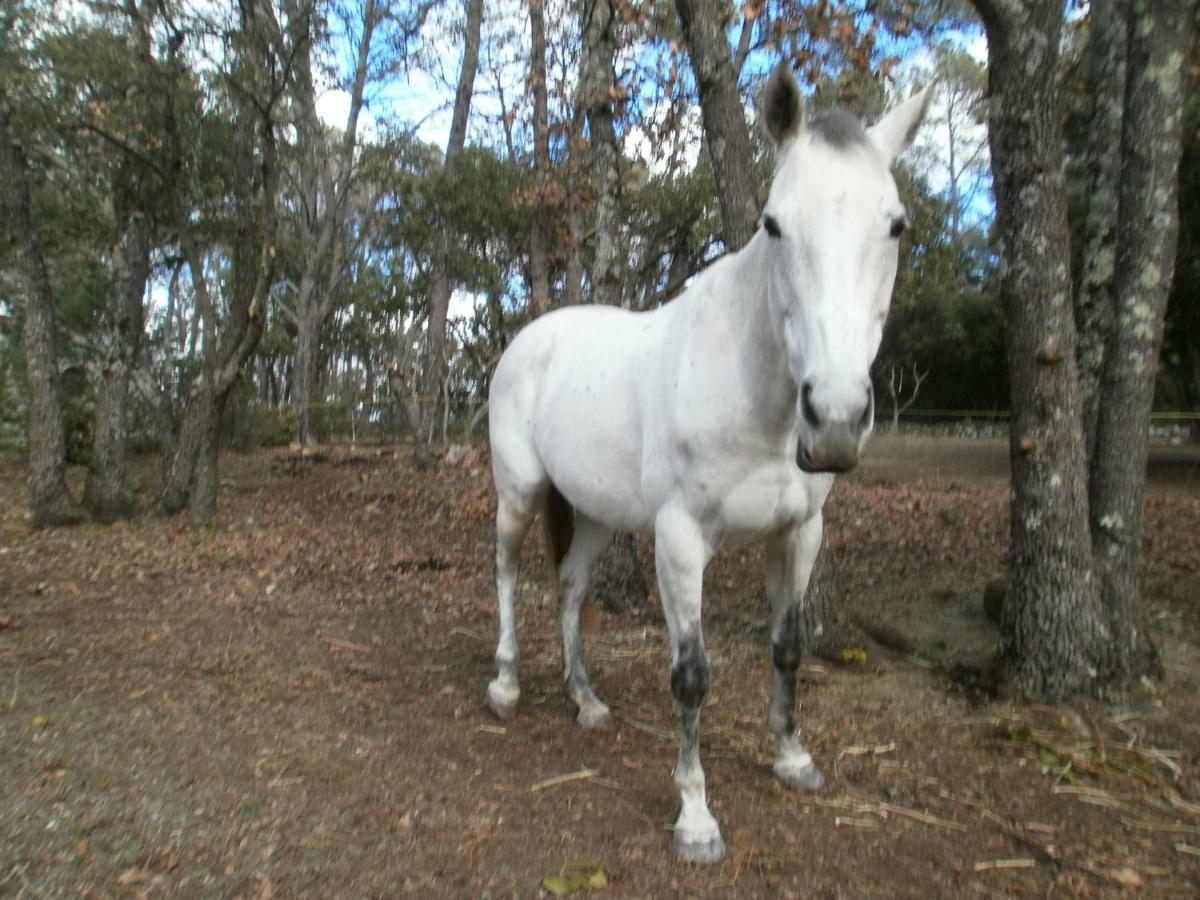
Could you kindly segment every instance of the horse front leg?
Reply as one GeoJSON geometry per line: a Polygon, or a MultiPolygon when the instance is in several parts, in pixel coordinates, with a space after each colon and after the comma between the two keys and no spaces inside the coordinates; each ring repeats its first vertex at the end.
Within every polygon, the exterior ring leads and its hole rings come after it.
{"type": "Polygon", "coordinates": [[[803,651],[803,604],[822,537],[823,521],[819,512],[806,522],[771,537],[768,542],[766,556],[766,586],[771,608],[771,643],[773,667],[769,716],[769,726],[779,742],[779,754],[773,766],[773,773],[785,782],[801,789],[815,791],[823,786],[825,779],[801,741],[795,715],[797,672],[803,651]]]}
{"type": "Polygon", "coordinates": [[[700,759],[699,740],[701,707],[708,691],[710,679],[709,663],[703,639],[701,616],[702,576],[709,554],[698,525],[685,515],[665,513],[656,524],[656,566],[662,603],[670,634],[672,659],[670,683],[673,695],[679,705],[681,721],[681,743],[674,777],[681,794],[681,810],[674,829],[674,850],[681,859],[709,863],[721,861],[727,852],[719,827],[707,806],[705,776],[700,759]]]}

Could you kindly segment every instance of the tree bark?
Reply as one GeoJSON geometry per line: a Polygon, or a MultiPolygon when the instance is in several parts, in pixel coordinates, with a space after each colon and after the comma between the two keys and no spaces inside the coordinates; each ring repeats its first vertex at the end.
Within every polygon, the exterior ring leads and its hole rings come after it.
{"type": "Polygon", "coordinates": [[[1179,214],[1177,193],[1184,103],[1184,69],[1195,33],[1190,28],[1196,0],[1130,0],[1125,112],[1120,144],[1122,161],[1119,185],[1120,218],[1116,236],[1117,256],[1113,290],[1115,306],[1103,373],[1090,485],[1091,529],[1104,607],[1114,639],[1108,649],[1106,679],[1120,685],[1132,684],[1141,674],[1159,671],[1157,651],[1145,632],[1139,611],[1144,482],[1148,455],[1150,414],[1161,347],[1167,299],[1175,267],[1179,214]]]}
{"type": "Polygon", "coordinates": [[[1075,297],[1075,319],[1079,334],[1077,357],[1082,408],[1082,423],[1088,459],[1093,459],[1100,397],[1100,384],[1108,341],[1112,333],[1115,308],[1113,277],[1116,269],[1117,237],[1122,156],[1121,139],[1125,107],[1127,45],[1129,40],[1127,14],[1129,0],[1097,0],[1092,6],[1089,88],[1094,104],[1088,127],[1087,152],[1087,209],[1084,225],[1084,247],[1080,280],[1075,297]]]}
{"type": "MultiPolygon", "coordinates": [[[[451,288],[449,267],[452,239],[447,223],[442,219],[437,226],[428,301],[428,326],[427,357],[421,392],[421,425],[417,447],[422,461],[428,463],[429,445],[433,438],[438,404],[436,398],[440,395],[447,370],[445,349],[446,329],[451,288]]],[[[453,174],[457,158],[464,146],[475,78],[477,73],[484,0],[466,0],[466,27],[464,48],[443,169],[447,178],[453,174]]]]}
{"type": "Polygon", "coordinates": [[[109,522],[132,515],[133,504],[127,492],[128,401],[131,376],[140,351],[144,330],[144,298],[150,267],[150,223],[143,211],[137,210],[130,214],[121,243],[114,254],[117,272],[115,295],[111,302],[107,354],[96,385],[96,402],[92,453],[83,498],[84,505],[93,518],[103,522],[109,522]]]}
{"type": "Polygon", "coordinates": [[[730,49],[726,35],[726,4],[720,0],[675,0],[691,59],[700,99],[704,130],[716,181],[726,245],[729,250],[736,250],[748,243],[754,233],[759,215],[757,188],[752,160],[754,156],[730,49]]]}
{"type": "Polygon", "coordinates": [[[529,259],[532,315],[538,316],[548,312],[551,307],[548,245],[549,235],[549,221],[548,194],[550,174],[549,135],[544,8],[545,0],[528,0],[531,31],[530,83],[533,96],[534,168],[535,202],[530,240],[529,259]]]}
{"type": "Polygon", "coordinates": [[[802,652],[835,661],[847,644],[848,636],[843,592],[836,568],[835,553],[829,548],[827,532],[824,532],[801,613],[802,652]]]}
{"type": "Polygon", "coordinates": [[[1071,293],[1058,59],[1064,9],[1052,0],[977,2],[989,39],[991,113],[989,134],[996,187],[997,217],[1004,261],[1000,292],[1006,319],[1006,351],[1011,381],[1010,455],[1012,464],[1011,551],[1009,589],[1002,616],[1003,678],[1020,693],[1057,698],[1093,688],[1107,636],[1091,574],[1085,486],[1087,479],[1084,441],[1079,427],[1080,392],[1073,361],[1076,342],[1071,293]]]}
{"type": "Polygon", "coordinates": [[[297,439],[301,445],[308,446],[317,443],[317,437],[313,422],[313,408],[320,378],[318,369],[319,357],[319,344],[324,322],[321,312],[310,305],[302,308],[298,303],[296,309],[296,339],[293,360],[293,405],[297,415],[298,425],[297,439]]]}
{"type": "Polygon", "coordinates": [[[619,189],[618,148],[614,127],[613,92],[613,69],[616,50],[615,18],[612,0],[596,0],[584,7],[588,18],[584,21],[580,82],[580,100],[589,128],[589,150],[596,204],[593,259],[590,274],[592,303],[615,305],[621,300],[621,268],[618,258],[618,237],[619,213],[617,193],[619,189]]]}
{"type": "Polygon", "coordinates": [[[78,512],[71,497],[65,478],[65,436],[61,404],[57,355],[54,298],[38,232],[32,217],[28,165],[23,149],[10,132],[10,112],[0,91],[0,209],[12,240],[23,284],[24,304],[23,336],[29,395],[28,424],[29,456],[28,490],[30,515],[34,527],[50,527],[77,521],[78,512]]]}

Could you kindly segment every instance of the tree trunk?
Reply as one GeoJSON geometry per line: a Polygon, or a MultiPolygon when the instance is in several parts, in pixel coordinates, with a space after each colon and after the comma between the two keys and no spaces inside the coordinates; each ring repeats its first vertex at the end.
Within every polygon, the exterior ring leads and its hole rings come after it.
{"type": "Polygon", "coordinates": [[[1105,610],[1113,639],[1107,647],[1105,680],[1118,685],[1131,685],[1143,674],[1159,671],[1157,652],[1145,632],[1139,612],[1144,480],[1148,456],[1150,415],[1160,354],[1167,299],[1175,266],[1178,231],[1178,174],[1182,143],[1184,68],[1195,33],[1190,28],[1195,0],[1130,0],[1124,122],[1120,144],[1122,160],[1119,185],[1120,219],[1116,237],[1117,256],[1113,290],[1116,306],[1104,365],[1090,486],[1091,530],[1105,610]]]}
{"type": "Polygon", "coordinates": [[[1089,89],[1094,104],[1088,127],[1087,152],[1087,209],[1084,225],[1084,247],[1080,280],[1075,297],[1075,318],[1079,336],[1077,355],[1082,407],[1082,424],[1089,461],[1093,458],[1100,396],[1100,385],[1108,342],[1112,334],[1115,309],[1113,278],[1116,266],[1122,148],[1121,142],[1125,105],[1127,44],[1129,39],[1127,17],[1129,0],[1097,0],[1092,6],[1089,89]]]}
{"type": "MultiPolygon", "coordinates": [[[[192,210],[180,194],[171,198],[179,244],[190,273],[204,335],[200,372],[188,393],[180,434],[167,461],[158,505],[162,513],[173,513],[192,503],[192,524],[206,523],[215,515],[221,412],[261,339],[265,320],[265,305],[275,278],[279,193],[275,114],[284,89],[288,68],[275,53],[290,55],[272,5],[264,0],[240,4],[241,26],[251,51],[240,61],[248,79],[234,99],[237,122],[230,190],[234,209],[225,315],[220,316],[205,279],[204,258],[192,220],[192,210]]],[[[289,23],[288,36],[304,41],[295,21],[289,23]]],[[[307,7],[296,15],[308,16],[307,7]]]]}
{"type": "Polygon", "coordinates": [[[570,238],[570,246],[565,268],[565,281],[563,301],[565,305],[579,305],[583,303],[583,244],[586,238],[585,231],[583,203],[578,186],[571,188],[568,200],[568,230],[570,238]]]}
{"type": "Polygon", "coordinates": [[[32,217],[28,165],[23,149],[15,140],[9,129],[10,113],[0,92],[0,209],[12,240],[23,284],[24,304],[23,338],[28,380],[29,506],[33,527],[49,527],[69,523],[79,518],[65,479],[65,436],[61,405],[56,347],[54,298],[38,233],[32,217]]]}
{"type": "Polygon", "coordinates": [[[196,420],[195,430],[199,438],[189,504],[189,524],[194,528],[206,526],[214,520],[217,512],[218,466],[221,424],[227,395],[213,395],[206,391],[189,412],[196,420]]]}
{"type": "Polygon", "coordinates": [[[731,251],[743,247],[754,234],[759,213],[757,189],[752,161],[754,157],[741,96],[726,34],[726,4],[720,0],[675,0],[699,92],[704,129],[715,176],[726,246],[731,251]]]}
{"type": "Polygon", "coordinates": [[[302,313],[298,306],[296,322],[297,332],[293,366],[294,390],[293,401],[298,420],[298,439],[302,446],[314,445],[318,440],[313,423],[313,404],[317,398],[319,350],[322,320],[319,316],[320,311],[309,308],[302,313]]]}
{"type": "Polygon", "coordinates": [[[610,612],[623,613],[644,609],[649,599],[649,589],[643,570],[635,536],[628,533],[618,533],[598,560],[591,582],[591,595],[601,607],[610,612]]]}
{"type": "Polygon", "coordinates": [[[133,504],[126,490],[127,467],[128,419],[127,412],[131,374],[136,365],[144,330],[144,300],[150,265],[150,223],[140,210],[131,214],[121,243],[116,253],[116,295],[110,302],[112,319],[109,340],[109,352],[96,386],[96,403],[92,454],[83,497],[84,505],[93,518],[105,522],[127,517],[133,512],[133,504]]]}
{"type": "Polygon", "coordinates": [[[549,135],[544,8],[544,0],[528,0],[531,31],[530,83],[533,95],[534,165],[535,202],[530,240],[529,259],[532,315],[538,316],[548,312],[551,307],[548,245],[549,221],[548,195],[550,174],[549,135]]]}
{"type": "MultiPolygon", "coordinates": [[[[428,351],[421,393],[421,426],[418,438],[418,448],[422,462],[428,462],[430,443],[434,434],[439,395],[446,375],[447,363],[445,348],[446,329],[451,286],[449,268],[452,239],[447,222],[438,222],[428,298],[428,351]]],[[[457,157],[463,150],[478,63],[484,0],[466,0],[466,27],[464,48],[443,169],[447,176],[453,173],[457,157]]]]}
{"type": "Polygon", "coordinates": [[[580,101],[586,114],[590,135],[589,149],[592,167],[592,183],[596,198],[594,250],[591,271],[591,302],[599,304],[617,305],[621,297],[621,268],[618,259],[618,191],[619,187],[618,148],[614,129],[613,88],[612,75],[616,50],[614,13],[611,0],[596,0],[584,8],[588,19],[584,22],[580,83],[580,101]]]}
{"type": "Polygon", "coordinates": [[[990,141],[996,189],[997,219],[1004,260],[1000,291],[1006,319],[1006,350],[1011,382],[1010,451],[1013,483],[1009,585],[1001,622],[1003,644],[1002,677],[1016,692],[1055,699],[1094,688],[1109,637],[1092,575],[1086,492],[1087,477],[1085,445],[1079,426],[1080,392],[1074,364],[1077,333],[1069,299],[1071,292],[1058,59],[1064,8],[1051,0],[1020,4],[999,0],[976,0],[989,39],[990,141]]]}
{"type": "Polygon", "coordinates": [[[168,447],[163,448],[164,457],[158,501],[158,510],[161,515],[172,515],[181,511],[188,505],[191,485],[202,440],[204,413],[200,411],[201,401],[197,398],[190,401],[185,407],[178,431],[168,447]]]}
{"type": "Polygon", "coordinates": [[[827,532],[824,532],[801,613],[802,623],[803,649],[805,653],[836,661],[841,651],[846,648],[849,638],[849,632],[846,620],[844,598],[836,567],[835,555],[829,547],[827,532]]]}

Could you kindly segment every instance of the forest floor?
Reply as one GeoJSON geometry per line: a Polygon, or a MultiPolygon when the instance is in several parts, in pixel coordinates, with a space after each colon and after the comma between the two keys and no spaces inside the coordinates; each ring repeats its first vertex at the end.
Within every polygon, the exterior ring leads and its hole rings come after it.
{"type": "MultiPolygon", "coordinates": [[[[613,706],[617,726],[606,734],[580,731],[561,691],[555,620],[546,598],[539,540],[528,540],[519,618],[524,696],[516,719],[499,724],[483,705],[495,639],[491,482],[485,465],[416,471],[405,448],[335,448],[304,458],[283,450],[223,458],[220,525],[198,532],[148,514],[118,526],[31,532],[24,514],[24,472],[13,463],[0,468],[0,896],[377,897],[535,897],[542,888],[605,880],[607,896],[960,897],[983,894],[1200,896],[1200,453],[1156,448],[1147,507],[1145,602],[1167,675],[1117,706],[1037,707],[983,699],[951,675],[986,663],[999,637],[981,609],[982,586],[1004,568],[1008,492],[1002,443],[877,437],[859,470],[836,487],[827,517],[850,610],[858,621],[888,623],[913,643],[904,655],[862,638],[863,655],[850,664],[804,664],[801,728],[829,783],[819,795],[797,794],[773,779],[766,716],[769,669],[760,548],[719,555],[706,576],[706,636],[714,671],[702,734],[711,805],[730,847],[724,864],[703,868],[671,859],[669,826],[678,810],[671,776],[677,739],[664,627],[656,615],[599,617],[584,639],[597,692],[613,706]]],[[[144,506],[153,498],[153,463],[145,460],[137,481],[144,506]]]]}

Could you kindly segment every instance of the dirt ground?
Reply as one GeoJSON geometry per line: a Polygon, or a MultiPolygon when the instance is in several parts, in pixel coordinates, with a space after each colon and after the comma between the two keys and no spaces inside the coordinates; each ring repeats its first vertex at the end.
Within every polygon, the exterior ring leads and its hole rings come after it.
{"type": "MultiPolygon", "coordinates": [[[[987,661],[998,635],[981,611],[981,587],[1003,569],[1007,523],[1004,447],[999,443],[878,437],[861,469],[838,486],[827,511],[841,574],[854,617],[895,626],[914,644],[905,655],[863,639],[857,662],[805,664],[801,727],[829,782],[818,796],[797,794],[772,779],[766,717],[769,660],[760,549],[721,555],[706,576],[706,634],[715,672],[702,732],[711,803],[730,847],[727,862],[708,868],[673,861],[675,724],[664,627],[655,616],[602,617],[585,641],[597,692],[613,706],[617,728],[601,735],[579,731],[561,691],[554,617],[546,599],[538,540],[528,540],[519,618],[524,696],[516,719],[499,724],[482,704],[495,640],[490,489],[486,466],[416,472],[405,449],[341,448],[304,460],[281,451],[223,458],[220,525],[199,533],[147,514],[128,524],[31,533],[23,513],[23,471],[10,463],[0,475],[0,896],[375,897],[535,897],[547,875],[602,872],[608,897],[950,897],[1008,895],[1198,897],[1200,882],[1200,455],[1190,450],[1156,450],[1147,509],[1145,603],[1165,660],[1166,677],[1119,706],[1031,707],[981,700],[946,672],[987,661]]],[[[153,464],[137,479],[144,505],[153,497],[153,464]]]]}

